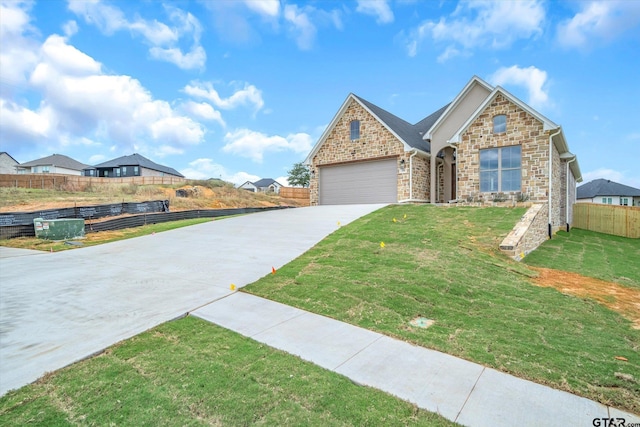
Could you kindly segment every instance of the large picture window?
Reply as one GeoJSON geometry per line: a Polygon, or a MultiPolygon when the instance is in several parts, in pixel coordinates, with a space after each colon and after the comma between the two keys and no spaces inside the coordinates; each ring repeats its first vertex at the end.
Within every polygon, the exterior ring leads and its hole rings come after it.
{"type": "Polygon", "coordinates": [[[480,192],[496,192],[517,191],[521,190],[521,146],[511,146],[509,147],[496,148],[480,150],[480,192]]]}
{"type": "Polygon", "coordinates": [[[354,120],[350,122],[350,139],[352,140],[356,140],[360,138],[360,124],[359,120],[354,120]]]}

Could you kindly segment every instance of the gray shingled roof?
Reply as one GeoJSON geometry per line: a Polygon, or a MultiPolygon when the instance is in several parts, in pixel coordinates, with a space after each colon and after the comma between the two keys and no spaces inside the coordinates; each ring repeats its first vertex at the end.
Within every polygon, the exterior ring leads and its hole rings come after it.
{"type": "Polygon", "coordinates": [[[591,198],[603,196],[617,196],[640,197],[640,189],[628,186],[604,179],[596,179],[577,187],[577,199],[591,198]]]}
{"type": "Polygon", "coordinates": [[[53,154],[53,155],[20,164],[19,167],[25,167],[53,165],[54,166],[68,169],[81,171],[89,165],[87,165],[79,162],[67,156],[58,154],[53,154]]]}
{"type": "Polygon", "coordinates": [[[354,94],[354,96],[368,108],[403,140],[412,147],[426,152],[430,152],[430,143],[423,139],[424,134],[435,122],[442,114],[448,105],[443,107],[420,121],[413,125],[354,94]]]}
{"type": "Polygon", "coordinates": [[[274,183],[276,183],[281,186],[283,186],[282,185],[273,179],[269,178],[264,178],[260,180],[252,183],[254,185],[259,188],[265,188],[274,183]]]}
{"type": "Polygon", "coordinates": [[[153,170],[154,170],[181,177],[185,177],[173,168],[157,164],[150,160],[139,154],[135,153],[135,154],[124,156],[98,164],[92,168],[115,168],[123,166],[138,166],[153,170]]]}

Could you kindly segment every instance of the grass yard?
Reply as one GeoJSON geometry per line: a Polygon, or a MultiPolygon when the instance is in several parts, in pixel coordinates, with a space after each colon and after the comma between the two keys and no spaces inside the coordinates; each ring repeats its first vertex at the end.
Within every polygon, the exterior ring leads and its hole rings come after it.
{"type": "Polygon", "coordinates": [[[251,425],[359,426],[402,425],[449,426],[454,424],[435,414],[420,410],[414,406],[377,390],[359,386],[344,377],[196,318],[188,317],[162,325],[110,348],[105,353],[56,372],[33,384],[9,393],[0,399],[0,417],[2,426],[46,425],[51,426],[88,425],[175,426],[220,425],[242,426],[251,425]]]}
{"type": "MultiPolygon", "coordinates": [[[[301,257],[244,289],[250,293],[324,315],[489,366],[514,375],[570,392],[640,415],[640,330],[634,329],[630,320],[592,299],[563,294],[552,288],[535,286],[533,280],[537,272],[498,253],[498,244],[523,214],[525,209],[455,207],[445,208],[426,205],[397,205],[387,207],[339,229],[301,257]],[[435,320],[435,324],[426,330],[414,327],[408,323],[419,315],[435,320]]],[[[624,275],[636,283],[640,280],[636,270],[626,269],[624,275]]]]}
{"type": "Polygon", "coordinates": [[[634,239],[615,236],[574,228],[570,233],[564,232],[558,232],[552,240],[548,240],[535,251],[525,258],[524,263],[534,266],[550,268],[579,273],[583,275],[617,283],[623,285],[640,289],[640,239],[634,239]]]}

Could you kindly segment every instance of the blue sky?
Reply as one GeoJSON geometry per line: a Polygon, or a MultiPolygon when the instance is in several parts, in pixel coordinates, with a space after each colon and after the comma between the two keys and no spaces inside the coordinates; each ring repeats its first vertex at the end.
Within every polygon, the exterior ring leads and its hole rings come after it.
{"type": "Polygon", "coordinates": [[[294,163],[304,159],[351,91],[413,124],[452,100],[474,74],[503,87],[563,127],[571,151],[577,154],[585,182],[600,177],[640,188],[640,2],[631,0],[592,2],[507,1],[427,2],[406,0],[337,2],[333,1],[226,0],[212,1],[2,1],[0,12],[0,148],[22,163],[58,152],[90,165],[135,152],[178,170],[190,178],[220,178],[237,183],[267,177],[283,180],[294,163]]]}

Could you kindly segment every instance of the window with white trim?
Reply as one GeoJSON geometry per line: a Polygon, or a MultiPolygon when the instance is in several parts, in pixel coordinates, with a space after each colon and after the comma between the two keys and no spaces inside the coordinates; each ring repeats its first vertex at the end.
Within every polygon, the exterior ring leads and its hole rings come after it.
{"type": "Polygon", "coordinates": [[[505,133],[506,131],[506,115],[497,115],[493,117],[493,133],[505,133]]]}
{"type": "Polygon", "coordinates": [[[480,192],[496,192],[521,191],[521,145],[480,150],[480,192]]]}
{"type": "Polygon", "coordinates": [[[350,122],[350,138],[353,142],[353,140],[358,140],[360,137],[360,121],[358,120],[354,120],[350,122]]]}
{"type": "Polygon", "coordinates": [[[610,197],[603,197],[602,199],[602,203],[605,204],[612,204],[612,198],[610,197]]]}
{"type": "Polygon", "coordinates": [[[620,205],[625,206],[629,206],[629,198],[625,197],[620,197],[620,205]]]}

